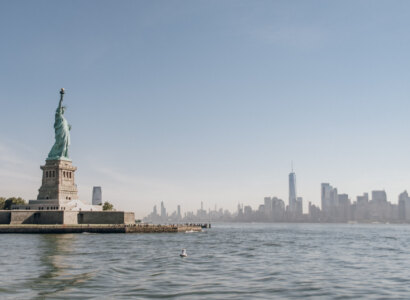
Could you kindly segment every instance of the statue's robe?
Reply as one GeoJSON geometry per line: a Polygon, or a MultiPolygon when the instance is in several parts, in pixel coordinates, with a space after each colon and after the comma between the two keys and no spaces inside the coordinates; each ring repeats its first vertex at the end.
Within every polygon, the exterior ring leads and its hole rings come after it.
{"type": "Polygon", "coordinates": [[[69,159],[68,152],[68,148],[70,144],[70,127],[67,121],[64,117],[63,113],[64,113],[62,108],[58,108],[55,115],[55,121],[54,125],[55,133],[55,142],[48,156],[48,159],[69,159]]]}

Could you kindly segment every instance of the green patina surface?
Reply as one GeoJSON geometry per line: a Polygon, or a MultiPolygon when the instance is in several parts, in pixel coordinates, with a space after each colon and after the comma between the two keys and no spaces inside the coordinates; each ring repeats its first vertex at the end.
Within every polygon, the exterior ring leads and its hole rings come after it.
{"type": "Polygon", "coordinates": [[[68,123],[64,116],[65,108],[62,104],[63,100],[64,93],[64,89],[61,89],[60,94],[60,98],[59,105],[56,111],[55,116],[55,121],[54,125],[55,133],[55,142],[50,152],[49,152],[47,160],[70,160],[69,157],[68,150],[70,143],[70,133],[71,127],[68,123]]]}

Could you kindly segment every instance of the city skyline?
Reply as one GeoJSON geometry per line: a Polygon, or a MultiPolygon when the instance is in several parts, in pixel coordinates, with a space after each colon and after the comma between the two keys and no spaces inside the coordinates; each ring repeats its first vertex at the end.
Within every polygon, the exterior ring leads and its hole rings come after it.
{"type": "Polygon", "coordinates": [[[410,73],[408,28],[410,21],[406,13],[410,7],[409,2],[367,1],[328,2],[322,1],[262,1],[257,3],[246,1],[178,1],[174,2],[96,1],[57,3],[45,1],[0,2],[0,32],[3,37],[0,100],[3,114],[0,120],[0,195],[35,199],[41,174],[38,164],[44,160],[54,136],[49,126],[52,121],[56,90],[65,87],[67,94],[67,117],[73,126],[71,156],[80,168],[76,178],[81,199],[91,202],[92,187],[102,186],[105,198],[121,210],[134,211],[139,218],[148,214],[154,204],[165,200],[173,207],[182,206],[194,211],[202,201],[206,207],[222,206],[234,211],[239,201],[257,207],[264,197],[273,193],[280,199],[288,200],[289,161],[294,160],[297,174],[297,191],[303,198],[305,212],[309,202],[320,205],[320,183],[329,182],[348,195],[360,195],[364,191],[385,190],[395,204],[397,195],[410,188],[410,141],[407,137],[410,131],[405,121],[410,110],[408,79],[410,73]]]}
{"type": "Polygon", "coordinates": [[[289,175],[289,190],[288,205],[281,199],[275,196],[266,196],[256,209],[245,203],[238,203],[236,211],[231,211],[222,207],[218,209],[216,205],[214,209],[205,209],[202,201],[198,211],[186,211],[182,213],[181,205],[177,205],[177,210],[169,214],[162,200],[160,214],[154,204],[153,211],[141,220],[150,223],[171,223],[210,222],[253,222],[326,223],[410,223],[410,198],[406,190],[399,194],[397,204],[391,202],[384,190],[372,190],[370,195],[366,192],[361,195],[357,195],[355,199],[344,193],[340,194],[337,188],[327,183],[321,183],[321,206],[308,202],[308,212],[301,211],[302,198],[296,196],[296,175],[292,167],[292,171],[289,175]]]}

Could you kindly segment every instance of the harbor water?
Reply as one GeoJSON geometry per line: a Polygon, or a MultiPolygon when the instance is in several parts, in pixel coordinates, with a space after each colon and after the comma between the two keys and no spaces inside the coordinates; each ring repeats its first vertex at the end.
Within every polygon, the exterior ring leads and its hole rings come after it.
{"type": "Polygon", "coordinates": [[[293,299],[302,298],[323,299],[410,299],[410,225],[365,224],[212,224],[212,228],[201,233],[129,234],[0,234],[0,299],[155,299],[159,298],[190,299],[293,299]],[[179,257],[183,247],[187,251],[188,257],[179,257]]]}

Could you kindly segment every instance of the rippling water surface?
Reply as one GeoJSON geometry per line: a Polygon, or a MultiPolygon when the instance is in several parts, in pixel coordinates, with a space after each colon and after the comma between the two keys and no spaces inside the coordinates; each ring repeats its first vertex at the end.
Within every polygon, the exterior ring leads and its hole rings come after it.
{"type": "Polygon", "coordinates": [[[126,234],[0,235],[0,299],[93,299],[167,298],[190,299],[267,299],[278,298],[350,299],[364,298],[377,299],[396,298],[410,299],[410,225],[332,225],[292,224],[214,224],[213,228],[203,233],[153,234],[126,234]],[[186,248],[189,256],[185,258],[179,258],[181,248],[186,248]]]}

